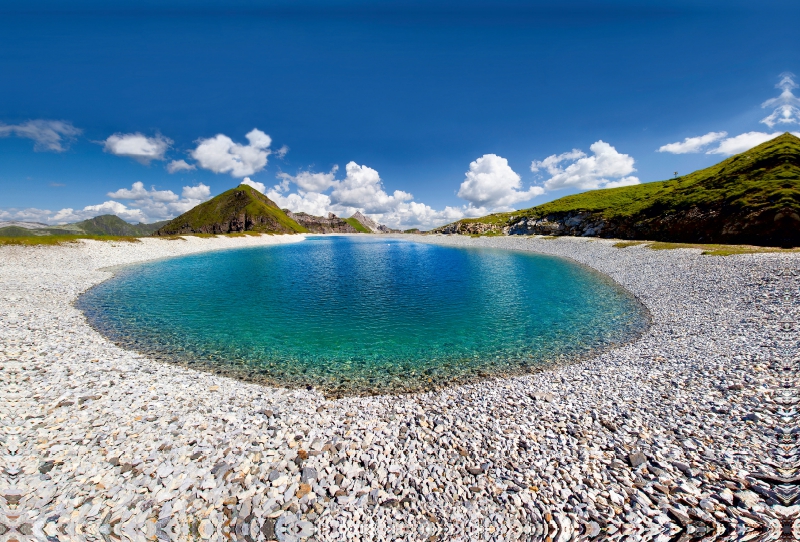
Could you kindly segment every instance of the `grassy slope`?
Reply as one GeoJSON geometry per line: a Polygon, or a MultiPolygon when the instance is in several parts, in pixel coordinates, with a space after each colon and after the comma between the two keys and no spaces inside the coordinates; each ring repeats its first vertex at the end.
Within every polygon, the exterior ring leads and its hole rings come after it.
{"type": "Polygon", "coordinates": [[[234,217],[244,214],[251,217],[260,216],[267,216],[273,218],[286,232],[304,233],[308,230],[290,218],[271,200],[256,190],[246,185],[240,185],[221,194],[197,206],[163,226],[161,230],[169,232],[174,228],[180,228],[186,225],[196,230],[212,224],[227,223],[234,217]],[[246,197],[240,197],[243,191],[246,197]]]}
{"type": "Polygon", "coordinates": [[[354,218],[350,218],[342,219],[356,229],[357,232],[362,233],[372,233],[371,231],[354,218]]]}
{"type": "Polygon", "coordinates": [[[141,237],[150,235],[167,222],[159,222],[151,224],[131,224],[114,215],[102,215],[91,219],[71,224],[44,228],[32,229],[16,226],[9,226],[0,228],[0,237],[28,237],[55,236],[79,236],[87,238],[101,236],[126,237],[141,237]]]}
{"type": "Polygon", "coordinates": [[[13,237],[5,236],[0,236],[0,245],[23,245],[27,246],[46,245],[59,245],[65,243],[72,243],[82,239],[88,239],[100,241],[135,242],[139,242],[139,238],[127,236],[99,236],[83,234],[73,235],[68,235],[52,234],[54,235],[22,236],[13,237]]]}
{"type": "Polygon", "coordinates": [[[512,217],[540,217],[559,212],[588,211],[599,213],[605,218],[621,218],[644,214],[650,216],[682,211],[695,206],[725,205],[737,209],[777,209],[785,207],[800,208],[800,139],[787,133],[741,154],[729,158],[716,165],[675,179],[632,186],[591,191],[565,197],[533,208],[507,213],[499,213],[475,219],[463,219],[464,223],[475,222],[493,224],[507,224],[512,217]]]}
{"type": "Polygon", "coordinates": [[[56,227],[50,228],[30,229],[18,226],[8,226],[0,228],[0,237],[37,237],[53,235],[65,235],[78,234],[83,233],[79,230],[74,230],[66,227],[62,228],[56,227]]]}
{"type": "Polygon", "coordinates": [[[78,227],[87,234],[92,235],[137,236],[146,236],[150,235],[164,225],[168,223],[168,221],[159,222],[151,224],[131,224],[114,215],[103,215],[90,219],[73,224],[78,227]]]}

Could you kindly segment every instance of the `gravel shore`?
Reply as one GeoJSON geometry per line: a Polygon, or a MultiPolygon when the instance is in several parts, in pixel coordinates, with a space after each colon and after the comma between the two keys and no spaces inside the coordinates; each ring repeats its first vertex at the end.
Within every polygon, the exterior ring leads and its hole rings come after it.
{"type": "Polygon", "coordinates": [[[652,325],[639,340],[588,360],[536,374],[476,383],[423,394],[327,400],[317,391],[269,388],[150,360],[113,345],[89,327],[73,303],[80,293],[111,276],[105,267],[210,250],[300,241],[301,235],[176,240],[145,239],[137,243],[84,242],[56,247],[0,247],[0,414],[3,461],[0,476],[0,540],[282,540],[541,540],[602,539],[669,540],[700,538],[777,540],[800,537],[796,435],[799,289],[800,254],[758,254],[714,258],[692,250],[655,251],[641,246],[615,248],[611,241],[583,239],[420,237],[418,241],[527,250],[568,257],[607,274],[638,297],[651,313],[652,325]]]}

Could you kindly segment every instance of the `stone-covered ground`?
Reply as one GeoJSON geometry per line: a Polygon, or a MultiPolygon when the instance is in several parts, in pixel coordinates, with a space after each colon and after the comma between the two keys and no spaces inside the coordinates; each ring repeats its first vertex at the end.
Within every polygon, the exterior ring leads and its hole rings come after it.
{"type": "Polygon", "coordinates": [[[798,255],[761,254],[711,258],[689,250],[655,251],[642,247],[614,248],[611,242],[583,239],[424,237],[425,242],[503,247],[565,256],[604,272],[635,294],[650,311],[653,325],[638,341],[588,360],[545,372],[414,395],[327,400],[314,390],[273,389],[149,360],[111,344],[92,329],[72,303],[81,292],[110,276],[104,267],[207,250],[297,240],[278,237],[144,241],[137,243],[84,242],[60,247],[0,247],[0,447],[0,540],[308,540],[567,540],[580,538],[650,540],[731,539],[791,539],[796,534],[796,368],[798,360],[798,255]]]}

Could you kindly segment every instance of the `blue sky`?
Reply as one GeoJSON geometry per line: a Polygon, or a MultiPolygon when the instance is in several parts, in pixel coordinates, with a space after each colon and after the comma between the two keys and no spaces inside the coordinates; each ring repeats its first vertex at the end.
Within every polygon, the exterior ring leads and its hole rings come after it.
{"type": "Polygon", "coordinates": [[[782,22],[800,19],[796,2],[677,2],[564,2],[555,7],[535,2],[174,2],[69,2],[29,2],[0,2],[0,136],[0,218],[63,222],[112,211],[133,222],[166,219],[247,179],[280,203],[299,211],[350,213],[359,208],[393,226],[432,226],[495,210],[528,207],[586,189],[660,180],[708,166],[775,133],[800,130],[790,79],[781,74],[800,71],[800,37],[782,22]],[[761,123],[777,108],[789,113],[761,123]]]}

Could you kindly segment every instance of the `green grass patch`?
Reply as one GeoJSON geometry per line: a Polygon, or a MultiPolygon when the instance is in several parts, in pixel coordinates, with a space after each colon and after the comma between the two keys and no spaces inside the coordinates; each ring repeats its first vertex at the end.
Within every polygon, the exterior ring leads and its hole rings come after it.
{"type": "Polygon", "coordinates": [[[0,245],[38,246],[57,245],[68,243],[74,243],[84,239],[91,240],[111,242],[139,242],[139,238],[127,236],[108,236],[86,235],[43,235],[39,236],[11,237],[0,237],[0,245]]]}
{"type": "Polygon", "coordinates": [[[725,256],[740,254],[771,253],[795,253],[800,252],[800,248],[785,249],[773,247],[765,247],[746,245],[701,244],[662,242],[647,243],[647,247],[654,250],[696,249],[700,249],[704,255],[725,256]]]}
{"type": "Polygon", "coordinates": [[[633,246],[637,246],[645,243],[642,241],[624,241],[622,242],[618,242],[613,245],[616,248],[625,248],[633,246]]]}
{"type": "Polygon", "coordinates": [[[635,246],[643,245],[647,248],[654,250],[700,249],[702,255],[723,256],[742,254],[771,253],[793,253],[800,252],[800,248],[785,249],[774,247],[766,247],[747,245],[735,245],[688,243],[662,242],[638,241],[622,241],[612,244],[617,248],[624,248],[635,246]]]}

